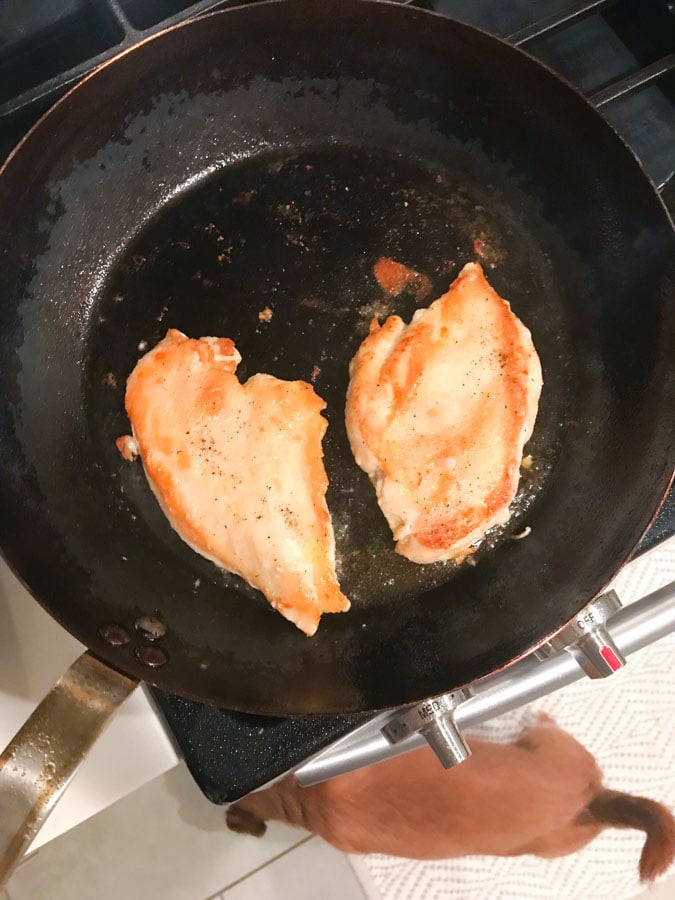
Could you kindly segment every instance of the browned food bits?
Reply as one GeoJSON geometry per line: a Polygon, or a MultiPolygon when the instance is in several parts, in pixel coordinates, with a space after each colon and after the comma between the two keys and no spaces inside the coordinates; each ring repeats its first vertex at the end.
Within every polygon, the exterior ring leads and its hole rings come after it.
{"type": "Polygon", "coordinates": [[[380,287],[390,296],[396,296],[406,290],[410,291],[417,300],[421,300],[429,294],[432,286],[428,277],[388,257],[380,257],[373,267],[373,273],[380,287]]]}

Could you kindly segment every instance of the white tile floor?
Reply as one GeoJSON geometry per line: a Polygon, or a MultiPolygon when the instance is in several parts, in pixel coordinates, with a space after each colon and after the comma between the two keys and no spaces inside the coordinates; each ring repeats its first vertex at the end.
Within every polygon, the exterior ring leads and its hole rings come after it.
{"type": "Polygon", "coordinates": [[[8,900],[202,900],[225,897],[229,900],[311,900],[364,900],[364,893],[345,856],[304,831],[273,822],[263,840],[234,834],[226,828],[223,809],[206,801],[182,764],[37,851],[20,866],[7,885],[8,900]]]}
{"type": "Polygon", "coordinates": [[[364,900],[366,896],[352,870],[346,856],[338,852],[317,837],[310,837],[286,854],[217,895],[220,900],[303,900],[364,900]]]}
{"type": "MultiPolygon", "coordinates": [[[[225,828],[223,808],[212,805],[200,793],[183,764],[150,783],[37,851],[12,876],[4,893],[0,888],[0,900],[320,900],[380,900],[372,885],[367,895],[345,856],[309,833],[273,822],[263,840],[234,834],[225,828]]],[[[671,876],[635,900],[675,900],[675,874],[671,876]]]]}

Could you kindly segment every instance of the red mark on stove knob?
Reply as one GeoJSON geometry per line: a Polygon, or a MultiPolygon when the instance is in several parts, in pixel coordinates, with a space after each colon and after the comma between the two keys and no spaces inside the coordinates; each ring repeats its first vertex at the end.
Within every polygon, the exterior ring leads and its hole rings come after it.
{"type": "Polygon", "coordinates": [[[600,650],[600,654],[613,671],[616,671],[622,668],[622,664],[610,647],[604,645],[600,650]]]}

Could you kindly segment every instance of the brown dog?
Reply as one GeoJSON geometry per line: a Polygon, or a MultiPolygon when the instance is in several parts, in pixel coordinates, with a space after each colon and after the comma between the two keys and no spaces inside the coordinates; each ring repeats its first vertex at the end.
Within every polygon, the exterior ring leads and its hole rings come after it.
{"type": "Polygon", "coordinates": [[[647,835],[639,865],[641,879],[648,882],[667,870],[675,855],[675,819],[664,806],[651,800],[602,788],[602,775],[592,755],[583,746],[544,715],[536,725],[522,733],[516,744],[505,745],[472,740],[473,756],[456,768],[444,772],[428,747],[308,788],[299,788],[291,775],[266,790],[247,796],[227,811],[227,824],[232,830],[262,836],[267,818],[280,820],[314,831],[338,849],[350,853],[380,853],[416,859],[439,859],[474,854],[505,855],[534,854],[544,857],[562,856],[583,848],[607,826],[642,829],[647,835]]]}

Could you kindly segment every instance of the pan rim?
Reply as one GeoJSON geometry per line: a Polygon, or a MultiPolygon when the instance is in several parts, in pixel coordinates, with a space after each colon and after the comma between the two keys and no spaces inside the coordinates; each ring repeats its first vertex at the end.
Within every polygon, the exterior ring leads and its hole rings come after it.
{"type": "MultiPolygon", "coordinates": [[[[480,34],[484,38],[508,49],[543,70],[574,94],[610,131],[630,155],[651,189],[675,235],[675,223],[656,185],[645,169],[636,153],[620,132],[600,111],[583,91],[545,62],[505,39],[477,26],[466,23],[442,13],[417,7],[399,0],[343,0],[338,5],[353,3],[358,5],[394,9],[415,18],[433,18],[439,21],[450,22],[456,27],[480,34]]],[[[13,160],[23,146],[51,115],[55,113],[76,91],[103,71],[154,41],[162,39],[174,31],[195,26],[199,22],[229,15],[245,13],[252,9],[307,5],[307,0],[256,0],[255,3],[212,10],[162,29],[142,39],[137,43],[121,50],[97,66],[68,88],[65,93],[46,109],[12,149],[0,165],[0,180],[5,175],[13,160]]]]}

